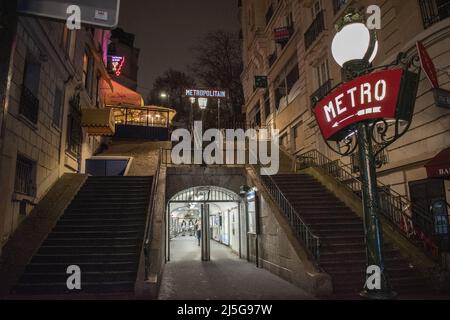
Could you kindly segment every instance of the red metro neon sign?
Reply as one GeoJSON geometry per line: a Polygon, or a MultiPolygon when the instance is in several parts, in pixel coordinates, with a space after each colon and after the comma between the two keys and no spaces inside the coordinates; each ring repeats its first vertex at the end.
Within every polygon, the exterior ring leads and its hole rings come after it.
{"type": "Polygon", "coordinates": [[[405,72],[403,69],[396,69],[377,72],[362,76],[339,87],[323,99],[318,102],[314,110],[315,115],[323,136],[327,140],[338,140],[343,137],[340,133],[348,131],[353,125],[359,122],[367,120],[386,119],[395,119],[397,116],[397,109],[403,76],[405,72]]]}

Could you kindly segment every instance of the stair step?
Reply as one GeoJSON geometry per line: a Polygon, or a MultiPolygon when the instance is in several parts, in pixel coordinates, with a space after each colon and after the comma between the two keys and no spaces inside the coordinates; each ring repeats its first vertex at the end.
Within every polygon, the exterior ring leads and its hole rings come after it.
{"type": "Polygon", "coordinates": [[[118,202],[116,203],[112,203],[108,201],[103,202],[99,201],[88,203],[85,201],[82,202],[76,201],[69,206],[68,210],[77,209],[87,209],[100,211],[104,210],[113,209],[146,209],[148,201],[136,202],[132,202],[128,203],[125,201],[118,202]]]}
{"type": "MultiPolygon", "coordinates": [[[[81,269],[81,273],[82,287],[85,282],[105,283],[120,282],[126,281],[127,282],[134,282],[136,279],[136,270],[130,271],[116,271],[94,272],[88,272],[81,269]]],[[[63,272],[30,273],[31,272],[24,274],[20,281],[23,283],[31,284],[36,283],[65,283],[69,276],[65,271],[63,272]]]]}
{"type": "MultiPolygon", "coordinates": [[[[366,259],[366,253],[365,249],[362,250],[350,250],[338,252],[331,252],[321,253],[321,262],[332,262],[339,263],[343,261],[353,260],[359,258],[366,259]]],[[[384,255],[385,255],[385,259],[396,258],[400,256],[399,252],[394,249],[389,250],[385,250],[384,255]]]]}
{"type": "Polygon", "coordinates": [[[140,247],[138,244],[128,245],[109,245],[103,246],[95,244],[91,245],[86,245],[82,246],[73,244],[74,245],[44,245],[39,249],[38,253],[43,255],[48,254],[106,254],[132,254],[138,252],[140,247]]]}
{"type": "Polygon", "coordinates": [[[78,195],[74,201],[76,202],[74,203],[81,202],[86,202],[91,204],[92,202],[99,203],[121,203],[125,202],[136,203],[144,203],[149,202],[149,197],[148,195],[136,196],[110,196],[100,195],[96,193],[84,196],[82,196],[78,195]]]}
{"type": "Polygon", "coordinates": [[[95,208],[68,208],[64,214],[64,217],[68,216],[85,215],[102,215],[100,216],[107,215],[116,215],[125,216],[130,215],[145,214],[147,209],[146,207],[138,207],[134,208],[104,208],[100,210],[95,208]]]}
{"type": "Polygon", "coordinates": [[[132,253],[110,254],[98,254],[92,253],[94,254],[38,254],[33,258],[32,263],[43,263],[64,262],[70,265],[77,265],[88,262],[107,262],[111,263],[116,262],[131,262],[136,261],[141,253],[132,253]]]}
{"type": "Polygon", "coordinates": [[[38,295],[65,294],[77,296],[77,295],[89,293],[105,294],[124,293],[132,292],[134,289],[135,281],[112,282],[108,283],[107,282],[97,283],[82,283],[82,290],[75,290],[71,291],[67,289],[66,280],[62,283],[44,283],[22,284],[18,285],[13,292],[17,294],[28,295],[38,295]]]}
{"type": "Polygon", "coordinates": [[[91,239],[104,238],[131,238],[138,237],[138,235],[142,233],[138,230],[126,231],[120,230],[122,231],[100,231],[102,232],[96,231],[53,231],[49,234],[48,239],[81,238],[91,239]]]}
{"type": "Polygon", "coordinates": [[[130,226],[141,225],[146,222],[141,218],[136,218],[124,217],[120,219],[105,218],[103,219],[85,218],[87,219],[70,219],[64,218],[59,221],[57,225],[60,226],[87,226],[85,225],[94,226],[99,226],[101,227],[110,225],[130,226]]]}
{"type": "Polygon", "coordinates": [[[70,224],[63,225],[59,225],[59,224],[55,227],[54,231],[61,232],[78,232],[76,231],[85,232],[100,232],[98,233],[105,232],[128,232],[137,231],[141,230],[145,228],[145,223],[143,222],[139,224],[116,225],[112,224],[108,225],[88,225],[90,224],[84,225],[68,225],[70,224]]]}
{"type": "MultiPolygon", "coordinates": [[[[136,260],[131,262],[127,261],[121,262],[119,261],[111,263],[105,262],[85,262],[77,264],[80,268],[82,272],[111,272],[115,271],[119,272],[132,271],[136,271],[138,263],[136,260]]],[[[66,263],[57,262],[53,263],[34,263],[34,262],[27,266],[26,272],[37,273],[51,273],[66,272],[69,265],[66,263]]]]}
{"type": "Polygon", "coordinates": [[[104,245],[113,246],[118,245],[122,245],[126,246],[139,244],[142,239],[134,238],[64,238],[62,239],[48,239],[44,241],[43,246],[63,246],[72,245],[76,246],[93,245],[103,246],[104,245]]]}

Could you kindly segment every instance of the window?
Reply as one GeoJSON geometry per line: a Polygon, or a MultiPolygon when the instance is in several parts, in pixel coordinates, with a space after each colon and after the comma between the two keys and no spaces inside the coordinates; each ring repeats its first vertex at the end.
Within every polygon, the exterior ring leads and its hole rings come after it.
{"type": "Polygon", "coordinates": [[[294,151],[296,151],[297,150],[299,146],[298,139],[302,138],[301,137],[301,133],[300,130],[302,130],[301,124],[297,124],[293,129],[293,134],[294,140],[293,138],[294,151]]]}
{"type": "Polygon", "coordinates": [[[287,105],[293,101],[297,95],[299,87],[299,81],[300,77],[298,63],[292,64],[292,61],[284,71],[280,73],[280,77],[276,81],[277,86],[275,90],[276,105],[278,110],[282,106],[287,105]]]}
{"type": "Polygon", "coordinates": [[[424,27],[427,28],[436,23],[445,19],[446,18],[450,17],[450,0],[419,0],[420,7],[422,15],[422,19],[424,24],[424,27]]]}
{"type": "MultiPolygon", "coordinates": [[[[428,229],[425,219],[433,219],[433,230],[428,230],[437,234],[441,234],[442,222],[442,217],[433,215],[436,213],[430,210],[433,204],[437,201],[446,201],[446,193],[444,181],[443,179],[429,179],[427,180],[409,182],[410,195],[412,206],[412,214],[413,222],[426,230],[428,229]],[[423,212],[429,212],[429,217],[423,217],[423,212]]],[[[446,207],[445,210],[445,214],[448,218],[448,212],[446,207]]],[[[448,219],[446,219],[445,224],[448,228],[448,219]]],[[[444,233],[447,234],[448,231],[444,233]]]]}
{"type": "Polygon", "coordinates": [[[315,1],[311,9],[313,21],[307,30],[304,35],[305,41],[305,49],[308,50],[318,38],[321,33],[325,30],[325,21],[324,10],[322,10],[322,6],[320,1],[315,1]]]}
{"type": "Polygon", "coordinates": [[[282,145],[285,149],[289,149],[289,143],[288,134],[286,133],[281,136],[280,141],[281,147],[282,145]]]}
{"type": "Polygon", "coordinates": [[[100,89],[101,75],[99,74],[97,74],[96,79],[95,95],[96,97],[96,107],[99,108],[100,106],[100,89]]]}
{"type": "Polygon", "coordinates": [[[322,5],[321,0],[315,0],[311,9],[312,11],[312,17],[314,20],[317,16],[322,10],[322,5]]]}
{"type": "Polygon", "coordinates": [[[329,60],[325,59],[314,68],[315,75],[316,79],[317,88],[318,88],[325,84],[329,79],[329,74],[328,61],[329,60]]]}
{"type": "Polygon", "coordinates": [[[257,209],[257,205],[256,200],[257,202],[257,196],[255,192],[252,192],[248,194],[247,199],[248,203],[247,210],[248,228],[247,232],[253,234],[257,234],[259,230],[258,229],[257,215],[258,215],[257,209]]]}
{"type": "Polygon", "coordinates": [[[261,119],[261,112],[259,108],[259,104],[258,106],[258,111],[256,112],[255,119],[255,123],[257,127],[261,127],[262,126],[261,119]]]}
{"type": "Polygon", "coordinates": [[[53,120],[52,118],[53,125],[60,129],[61,126],[61,119],[64,107],[64,96],[63,89],[56,85],[53,106],[53,120]]]}
{"type": "Polygon", "coordinates": [[[264,102],[265,116],[266,120],[270,115],[271,113],[270,98],[270,91],[268,90],[267,89],[264,95],[264,102]]]}
{"type": "Polygon", "coordinates": [[[339,12],[348,1],[349,0],[333,0],[333,6],[334,12],[335,14],[339,12]]]}
{"type": "Polygon", "coordinates": [[[29,56],[25,60],[24,75],[22,89],[20,106],[19,111],[21,115],[22,115],[36,125],[38,120],[39,106],[39,102],[38,98],[40,79],[40,64],[33,57],[29,56]]]}
{"type": "Polygon", "coordinates": [[[77,95],[72,97],[69,103],[70,107],[70,110],[68,118],[67,137],[67,151],[71,154],[75,156],[79,156],[81,149],[80,151],[82,140],[81,118],[80,99],[79,95],[77,95]]]}
{"type": "Polygon", "coordinates": [[[93,58],[88,52],[87,50],[86,50],[83,57],[83,83],[88,93],[91,98],[93,97],[93,62],[94,64],[93,58]]]}
{"type": "Polygon", "coordinates": [[[299,79],[300,76],[299,73],[298,65],[295,65],[286,77],[286,82],[287,92],[290,93],[299,79]]]}
{"type": "Polygon", "coordinates": [[[17,193],[29,196],[36,196],[36,162],[21,155],[17,155],[16,166],[15,180],[14,191],[17,193]]]}

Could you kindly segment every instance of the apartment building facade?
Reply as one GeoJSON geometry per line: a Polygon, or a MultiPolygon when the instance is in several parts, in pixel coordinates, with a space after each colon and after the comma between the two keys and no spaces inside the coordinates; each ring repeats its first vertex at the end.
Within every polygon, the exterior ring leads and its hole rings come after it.
{"type": "MultiPolygon", "coordinates": [[[[381,30],[377,31],[380,48],[373,65],[385,65],[394,61],[399,52],[413,53],[419,40],[423,42],[437,67],[440,85],[444,89],[450,90],[450,0],[417,0],[405,2],[400,0],[277,0],[242,0],[240,4],[244,70],[242,77],[246,104],[245,109],[248,125],[252,127],[267,127],[280,129],[281,145],[292,155],[300,155],[312,150],[317,150],[332,160],[339,159],[339,155],[330,150],[323,139],[313,113],[313,97],[324,97],[333,87],[341,82],[341,67],[334,61],[331,52],[331,43],[336,32],[334,25],[349,7],[365,10],[369,5],[378,5],[381,9],[381,30]],[[268,89],[255,89],[255,76],[268,76],[268,89]]],[[[381,181],[403,196],[407,196],[414,203],[428,204],[437,199],[443,199],[450,203],[450,176],[444,167],[450,162],[450,109],[437,107],[431,85],[426,76],[422,73],[412,126],[407,134],[389,148],[379,159],[381,167],[377,172],[381,181]],[[425,167],[432,162],[443,165],[442,175],[430,175],[425,167]]],[[[354,174],[358,174],[357,157],[347,157],[342,160],[354,174]]]]}
{"type": "Polygon", "coordinates": [[[103,141],[103,136],[90,131],[90,127],[82,124],[83,117],[92,110],[103,110],[103,89],[110,80],[105,65],[110,32],[86,27],[72,31],[68,30],[63,22],[26,17],[18,17],[13,25],[7,31],[13,37],[12,45],[1,50],[11,50],[6,78],[1,80],[8,83],[3,94],[0,110],[2,124],[0,158],[0,185],[2,186],[0,200],[0,249],[39,201],[64,173],[83,173],[85,169],[85,160],[97,152],[103,141]]]}

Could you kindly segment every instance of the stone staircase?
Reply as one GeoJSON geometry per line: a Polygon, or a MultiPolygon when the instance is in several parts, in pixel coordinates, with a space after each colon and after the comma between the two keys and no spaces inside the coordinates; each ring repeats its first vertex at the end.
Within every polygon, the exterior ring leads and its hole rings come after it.
{"type": "Polygon", "coordinates": [[[152,183],[152,177],[89,177],[86,182],[31,261],[27,267],[18,284],[13,289],[12,296],[44,296],[97,295],[101,296],[114,295],[132,296],[133,295],[143,240],[152,183]],[[81,272],[81,291],[68,291],[66,283],[69,276],[66,272],[70,265],[80,266],[81,272]]]}
{"type": "MultiPolygon", "coordinates": [[[[365,279],[366,259],[364,231],[362,219],[312,176],[301,174],[281,174],[273,177],[262,177],[263,180],[272,179],[290,203],[300,215],[302,219],[314,234],[320,238],[320,267],[332,277],[335,297],[352,298],[357,298],[363,287],[365,279]]],[[[421,296],[429,296],[433,290],[426,278],[403,257],[400,252],[390,243],[385,243],[385,253],[386,267],[394,290],[401,295],[414,297],[421,296]]]]}

